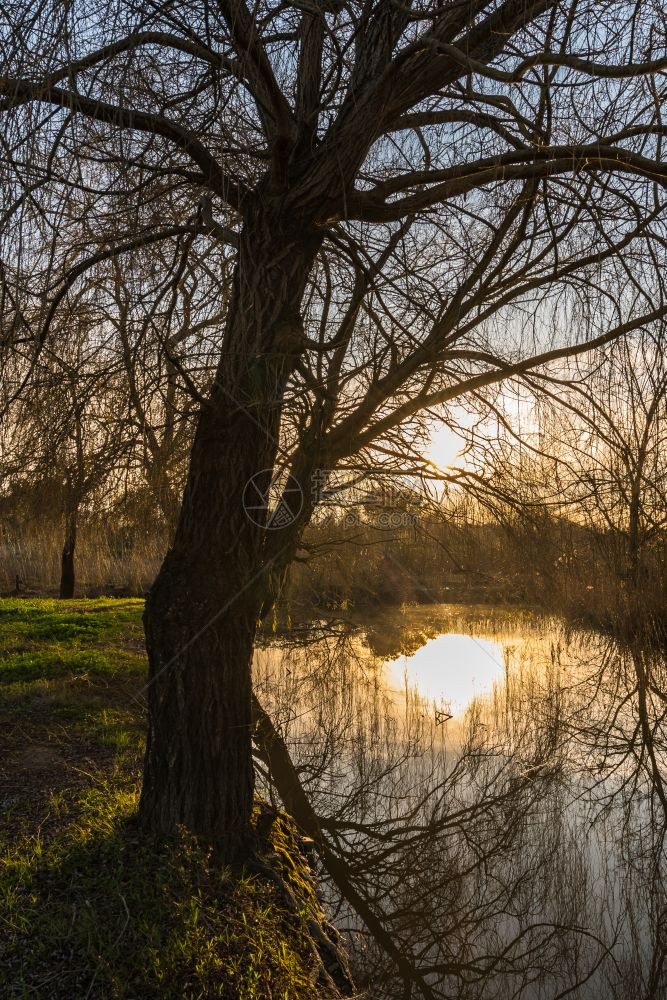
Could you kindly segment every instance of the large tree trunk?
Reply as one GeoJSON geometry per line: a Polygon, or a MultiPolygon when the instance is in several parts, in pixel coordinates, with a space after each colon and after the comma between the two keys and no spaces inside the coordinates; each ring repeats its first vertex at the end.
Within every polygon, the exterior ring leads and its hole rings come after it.
{"type": "Polygon", "coordinates": [[[259,474],[259,488],[268,487],[277,452],[283,389],[302,344],[300,304],[307,275],[321,237],[308,241],[287,238],[281,221],[259,212],[246,226],[242,236],[232,300],[216,382],[199,419],[181,511],[173,543],[148,598],[144,618],[149,659],[149,728],[140,814],[144,826],[156,833],[169,833],[182,824],[196,834],[215,840],[227,861],[238,861],[251,851],[250,823],[254,786],[251,750],[251,665],[256,625],[267,589],[262,564],[265,529],[256,511],[250,520],[242,505],[246,483],[259,474]]]}
{"type": "Polygon", "coordinates": [[[77,511],[75,507],[66,511],[65,524],[65,535],[61,558],[61,570],[59,596],[63,599],[70,599],[74,597],[75,581],[75,554],[77,531],[77,511]]]}

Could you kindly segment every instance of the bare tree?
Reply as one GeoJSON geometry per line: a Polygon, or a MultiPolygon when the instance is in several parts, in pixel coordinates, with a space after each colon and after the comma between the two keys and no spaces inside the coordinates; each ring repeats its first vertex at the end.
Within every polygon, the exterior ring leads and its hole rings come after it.
{"type": "Polygon", "coordinates": [[[579,372],[568,381],[566,392],[561,381],[545,387],[552,399],[556,398],[561,427],[560,442],[569,456],[569,472],[561,482],[564,493],[596,527],[609,533],[613,543],[620,542],[615,568],[619,576],[633,592],[641,584],[650,545],[658,540],[667,526],[667,374],[664,359],[664,331],[659,329],[611,346],[608,358],[590,372],[579,372]]]}
{"type": "Polygon", "coordinates": [[[7,427],[12,429],[5,442],[4,472],[15,488],[27,495],[34,493],[40,498],[42,509],[32,514],[42,521],[55,518],[59,521],[62,540],[59,592],[61,598],[73,598],[75,588],[75,557],[79,524],[82,511],[124,466],[132,443],[119,395],[118,360],[107,340],[100,336],[98,318],[83,308],[77,312],[64,316],[55,337],[35,363],[30,393],[17,400],[8,412],[7,427]]]}
{"type": "Polygon", "coordinates": [[[528,429],[522,428],[510,393],[499,393],[496,399],[480,398],[479,409],[487,411],[487,419],[472,435],[473,470],[460,477],[465,489],[488,501],[488,507],[509,532],[518,529],[517,541],[526,544],[532,529],[538,532],[542,558],[535,552],[533,570],[545,569],[580,577],[581,586],[596,590],[587,601],[591,619],[628,638],[643,633],[658,638],[664,613],[664,587],[667,493],[666,435],[667,383],[664,360],[665,332],[661,325],[637,332],[586,358],[524,377],[519,399],[528,429]]]}
{"type": "Polygon", "coordinates": [[[250,667],[257,619],[274,600],[317,499],[310,487],[312,475],[391,440],[398,427],[419,426],[419,414],[510,376],[607,342],[662,316],[662,124],[659,111],[665,64],[664,14],[648,5],[541,0],[407,5],[385,0],[360,4],[263,3],[250,9],[240,0],[73,4],[43,0],[29,7],[12,1],[2,33],[3,340],[21,356],[8,367],[11,393],[20,393],[54,316],[86,271],[111,274],[114,259],[129,269],[137,251],[169,243],[185,262],[190,253],[213,240],[234,266],[219,336],[216,374],[200,411],[175,539],[147,602],[145,620],[150,666],[150,717],[141,816],[148,829],[167,832],[179,824],[221,840],[228,859],[249,851],[253,783],[250,667]],[[242,501],[248,482],[267,494],[277,463],[292,473],[278,516],[247,517],[242,501]]]}

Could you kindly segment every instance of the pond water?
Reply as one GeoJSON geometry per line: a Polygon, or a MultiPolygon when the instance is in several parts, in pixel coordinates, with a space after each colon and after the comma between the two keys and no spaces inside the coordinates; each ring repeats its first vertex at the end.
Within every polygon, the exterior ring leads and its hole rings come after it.
{"type": "Polygon", "coordinates": [[[562,674],[581,676],[582,662],[589,661],[594,637],[576,630],[567,630],[558,618],[526,609],[512,607],[491,609],[485,605],[440,605],[408,606],[392,612],[378,612],[367,617],[362,633],[369,655],[381,658],[383,679],[388,691],[397,693],[409,688],[459,722],[473,703],[490,698],[508,683],[534,682],[537,676],[546,681],[556,664],[562,674]]]}
{"type": "MultiPolygon", "coordinates": [[[[391,932],[405,938],[406,912],[412,922],[407,948],[416,948],[435,996],[541,998],[571,995],[585,1000],[667,996],[651,971],[667,965],[667,942],[664,928],[667,905],[667,802],[662,783],[667,771],[667,669],[664,656],[641,648],[623,649],[605,635],[569,627],[558,618],[527,609],[445,604],[385,609],[334,623],[317,622],[270,638],[256,656],[254,685],[287,745],[311,802],[391,932]],[[461,953],[469,954],[470,979],[445,972],[461,953]]],[[[359,920],[330,886],[331,907],[361,934],[359,920]]]]}

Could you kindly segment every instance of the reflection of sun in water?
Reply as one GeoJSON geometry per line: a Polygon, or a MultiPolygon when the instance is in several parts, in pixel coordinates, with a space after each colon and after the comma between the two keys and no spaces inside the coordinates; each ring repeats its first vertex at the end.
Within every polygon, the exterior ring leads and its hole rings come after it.
{"type": "Polygon", "coordinates": [[[403,656],[385,663],[389,686],[399,690],[407,680],[408,686],[414,686],[423,697],[447,704],[455,714],[461,714],[475,697],[490,693],[494,683],[503,679],[505,670],[503,643],[496,640],[464,634],[448,633],[432,639],[410,656],[403,656]]]}
{"type": "Polygon", "coordinates": [[[442,469],[454,466],[459,467],[465,466],[465,458],[462,454],[465,444],[464,439],[444,423],[435,425],[431,434],[429,445],[424,450],[424,457],[442,469]]]}

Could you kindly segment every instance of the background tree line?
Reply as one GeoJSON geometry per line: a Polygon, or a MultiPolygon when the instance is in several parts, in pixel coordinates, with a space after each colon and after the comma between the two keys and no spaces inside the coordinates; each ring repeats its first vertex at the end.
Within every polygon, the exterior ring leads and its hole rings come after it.
{"type": "MultiPolygon", "coordinates": [[[[458,416],[463,449],[455,468],[440,470],[415,450],[415,442],[406,437],[392,467],[387,455],[340,474],[337,488],[326,495],[319,514],[304,536],[302,556],[293,565],[281,612],[305,616],[317,608],[333,611],[382,603],[484,600],[535,603],[608,627],[627,628],[651,621],[656,629],[664,618],[666,591],[667,461],[667,381],[662,328],[652,328],[567,369],[546,369],[539,379],[521,380],[519,417],[511,387],[475,399],[477,421],[467,426],[462,412],[439,415],[451,422],[458,416]]],[[[142,337],[140,366],[129,339],[127,314],[114,325],[83,310],[67,318],[66,335],[40,359],[31,395],[14,403],[4,423],[2,462],[2,588],[36,589],[73,596],[75,564],[80,593],[145,593],[173,534],[194,426],[193,394],[184,391],[172,355],[156,332],[152,344],[142,337]]],[[[188,376],[204,386],[210,377],[206,326],[177,335],[199,340],[199,367],[188,376]]]]}

